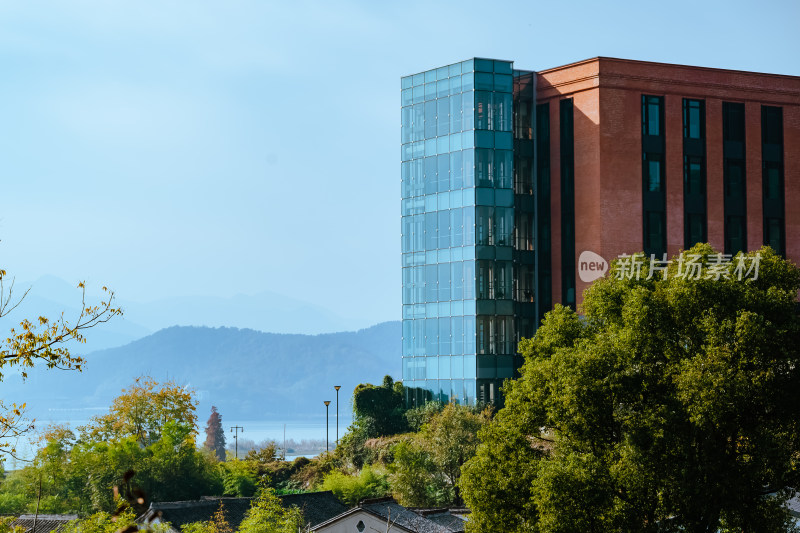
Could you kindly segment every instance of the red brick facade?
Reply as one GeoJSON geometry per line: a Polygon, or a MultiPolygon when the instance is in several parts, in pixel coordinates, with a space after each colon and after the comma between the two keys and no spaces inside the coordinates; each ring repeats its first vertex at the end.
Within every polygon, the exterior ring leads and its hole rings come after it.
{"type": "MultiPolygon", "coordinates": [[[[724,246],[722,101],[744,103],[746,124],[747,226],[747,249],[757,249],[763,244],[761,133],[761,105],[778,106],[783,109],[784,179],[786,256],[796,263],[800,263],[800,77],[765,74],[605,58],[600,57],[556,68],[537,72],[537,103],[550,102],[550,119],[552,286],[553,303],[561,302],[561,275],[559,99],[572,97],[574,105],[575,195],[575,265],[582,251],[591,250],[609,260],[619,255],[643,251],[642,164],[642,123],[641,98],[643,94],[664,96],[666,203],[666,241],[668,254],[672,256],[684,247],[682,105],[683,97],[705,101],[706,148],[707,240],[721,251],[724,246]]],[[[576,274],[578,305],[586,286],[576,274]]]]}

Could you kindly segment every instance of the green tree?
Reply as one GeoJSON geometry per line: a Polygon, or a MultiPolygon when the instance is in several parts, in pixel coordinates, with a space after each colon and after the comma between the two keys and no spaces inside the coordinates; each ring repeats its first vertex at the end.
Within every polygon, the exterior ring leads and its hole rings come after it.
{"type": "Polygon", "coordinates": [[[370,466],[364,466],[357,476],[351,476],[339,471],[333,471],[325,475],[321,488],[325,490],[330,490],[338,499],[353,506],[363,499],[385,496],[389,491],[387,479],[385,474],[370,466]]]}
{"type": "MultiPolygon", "coordinates": [[[[665,277],[606,277],[594,283],[585,293],[581,316],[560,305],[547,315],[534,338],[519,344],[525,360],[520,379],[505,383],[506,405],[482,432],[477,454],[463,469],[462,490],[472,513],[468,526],[471,531],[499,530],[517,532],[751,531],[756,532],[791,531],[787,511],[781,507],[788,493],[783,488],[799,486],[800,441],[800,319],[797,309],[800,270],[765,247],[758,252],[734,257],[719,279],[678,275],[687,265],[675,257],[665,277]],[[758,256],[758,278],[739,279],[736,265],[754,266],[758,256]]],[[[697,245],[685,255],[707,265],[722,258],[708,245],[697,245]]],[[[641,271],[650,272],[647,260],[641,271]]]]}
{"type": "Polygon", "coordinates": [[[472,407],[451,403],[446,405],[437,412],[435,408],[431,409],[428,420],[416,435],[412,435],[405,441],[395,445],[391,481],[392,491],[401,503],[413,506],[432,506],[453,503],[460,506],[462,502],[459,487],[462,466],[475,455],[479,443],[478,432],[491,416],[491,412],[488,408],[482,412],[478,412],[472,407]]]}
{"type": "Polygon", "coordinates": [[[257,498],[253,502],[239,528],[239,533],[296,533],[304,529],[305,523],[302,513],[297,507],[284,508],[280,500],[271,489],[261,489],[257,498]]]}
{"type": "Polygon", "coordinates": [[[162,428],[169,422],[176,422],[189,427],[194,435],[197,420],[196,411],[197,401],[192,390],[172,381],[160,383],[148,375],[136,379],[130,388],[123,390],[121,395],[115,398],[107,414],[94,417],[88,425],[79,429],[87,439],[96,441],[105,440],[118,440],[132,436],[143,446],[147,446],[160,439],[162,428]]]}
{"type": "Polygon", "coordinates": [[[353,394],[353,404],[354,424],[365,433],[367,438],[391,435],[407,431],[402,384],[395,384],[392,378],[386,375],[381,386],[366,384],[361,384],[356,387],[353,394]]]}
{"type": "Polygon", "coordinates": [[[225,461],[226,456],[225,447],[225,433],[222,424],[222,419],[215,406],[212,406],[210,415],[205,429],[206,439],[204,445],[206,449],[214,452],[219,461],[225,461]]]}

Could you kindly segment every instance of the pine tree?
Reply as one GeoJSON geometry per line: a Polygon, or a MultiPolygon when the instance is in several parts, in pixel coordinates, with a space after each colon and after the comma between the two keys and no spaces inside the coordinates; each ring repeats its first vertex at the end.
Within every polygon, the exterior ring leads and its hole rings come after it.
{"type": "Polygon", "coordinates": [[[216,407],[212,405],[211,414],[207,422],[206,431],[206,439],[204,445],[206,449],[214,451],[217,458],[221,461],[225,461],[225,434],[223,429],[221,416],[218,412],[216,407]]]}

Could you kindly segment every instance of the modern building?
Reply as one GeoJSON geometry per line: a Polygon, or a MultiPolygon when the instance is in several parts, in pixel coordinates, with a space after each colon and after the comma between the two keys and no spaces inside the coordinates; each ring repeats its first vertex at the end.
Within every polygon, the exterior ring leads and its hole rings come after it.
{"type": "Polygon", "coordinates": [[[403,322],[403,378],[411,405],[435,398],[469,403],[500,400],[499,387],[504,379],[513,377],[521,362],[515,347],[521,337],[531,337],[544,313],[556,303],[577,307],[588,284],[580,280],[578,258],[589,251],[607,260],[638,252],[670,257],[698,242],[708,242],[728,255],[767,244],[793,261],[800,263],[800,77],[624,60],[601,57],[538,72],[513,69],[513,62],[477,58],[401,78],[401,103],[403,322]]]}

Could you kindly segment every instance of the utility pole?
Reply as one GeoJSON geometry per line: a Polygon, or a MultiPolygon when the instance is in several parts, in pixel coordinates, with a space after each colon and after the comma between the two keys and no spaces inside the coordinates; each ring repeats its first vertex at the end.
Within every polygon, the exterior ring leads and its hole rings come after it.
{"type": "Polygon", "coordinates": [[[324,403],[326,407],[326,452],[329,451],[329,417],[328,415],[329,411],[329,407],[330,401],[324,401],[324,403]]]}
{"type": "Polygon", "coordinates": [[[338,434],[339,426],[339,412],[338,405],[339,391],[341,387],[342,386],[336,385],[338,386],[334,386],[334,387],[336,391],[336,445],[338,448],[339,436],[339,432],[338,434]]]}
{"type": "Polygon", "coordinates": [[[235,443],[235,456],[238,461],[238,433],[240,430],[243,434],[244,428],[240,426],[233,426],[230,431],[235,433],[234,437],[235,443]]]}

